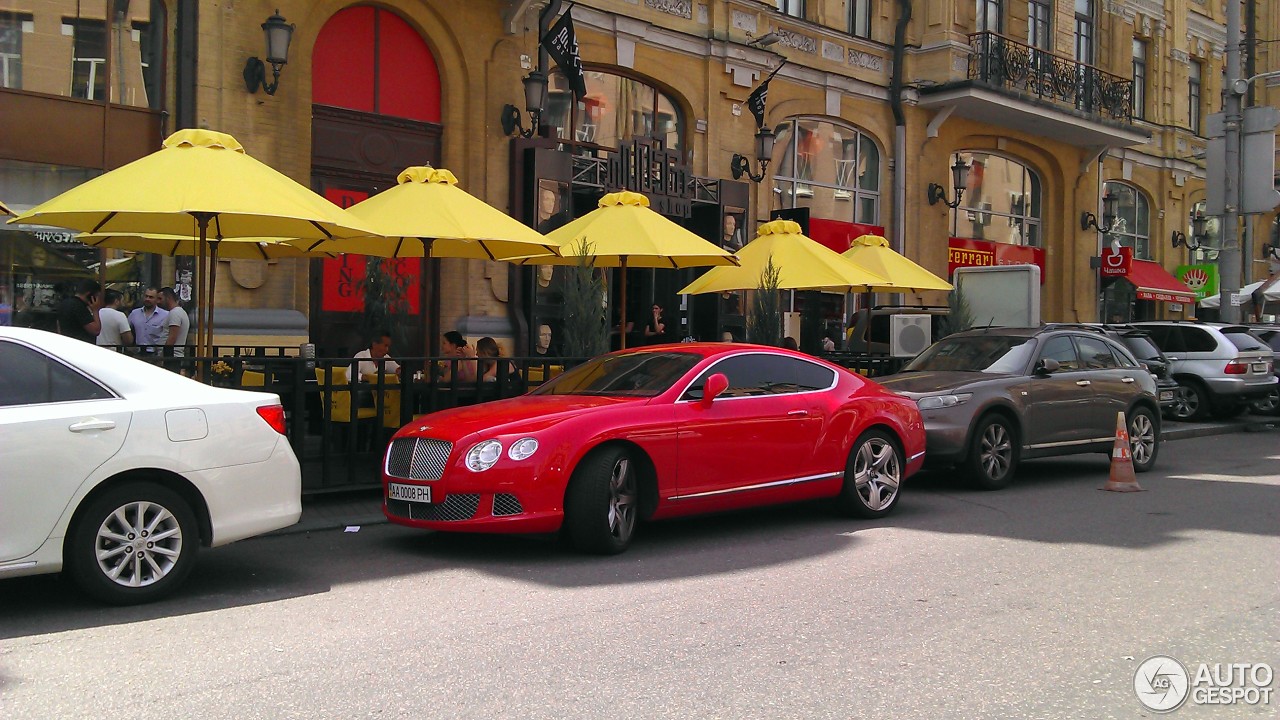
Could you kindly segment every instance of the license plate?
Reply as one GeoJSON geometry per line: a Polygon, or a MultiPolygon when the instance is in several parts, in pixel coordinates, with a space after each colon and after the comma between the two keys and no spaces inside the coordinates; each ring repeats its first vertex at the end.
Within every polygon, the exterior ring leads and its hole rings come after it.
{"type": "Polygon", "coordinates": [[[1172,401],[1174,397],[1174,391],[1170,390],[1162,390],[1159,394],[1159,399],[1161,402],[1168,401],[1172,401]]]}
{"type": "Polygon", "coordinates": [[[401,484],[397,483],[388,483],[388,488],[387,493],[388,499],[414,502],[429,503],[432,501],[431,486],[401,484]]]}
{"type": "Polygon", "coordinates": [[[1252,369],[1254,372],[1265,373],[1267,368],[1265,363],[1252,363],[1252,369]]]}

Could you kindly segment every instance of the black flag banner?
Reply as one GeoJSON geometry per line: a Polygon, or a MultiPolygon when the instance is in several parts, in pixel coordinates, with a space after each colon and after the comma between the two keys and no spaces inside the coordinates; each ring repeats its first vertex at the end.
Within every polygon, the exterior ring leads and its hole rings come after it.
{"type": "Polygon", "coordinates": [[[585,78],[579,54],[579,49],[571,14],[567,10],[541,40],[541,44],[565,75],[576,99],[582,99],[586,94],[585,78]]]}
{"type": "Polygon", "coordinates": [[[760,85],[751,92],[746,101],[748,108],[755,118],[758,128],[765,127],[765,114],[769,84],[772,79],[786,62],[785,58],[781,64],[776,68],[762,81],[760,85]]]}

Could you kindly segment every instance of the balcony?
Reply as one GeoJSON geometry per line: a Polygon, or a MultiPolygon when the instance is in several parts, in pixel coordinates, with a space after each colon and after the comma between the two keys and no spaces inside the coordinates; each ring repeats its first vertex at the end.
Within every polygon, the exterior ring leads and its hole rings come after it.
{"type": "Polygon", "coordinates": [[[993,32],[980,32],[969,35],[966,79],[922,89],[920,107],[937,107],[948,116],[953,113],[962,117],[1056,139],[1080,147],[1116,147],[1142,144],[1150,139],[1149,133],[1132,125],[1132,81],[1113,75],[1095,67],[1029,46],[993,32]]]}

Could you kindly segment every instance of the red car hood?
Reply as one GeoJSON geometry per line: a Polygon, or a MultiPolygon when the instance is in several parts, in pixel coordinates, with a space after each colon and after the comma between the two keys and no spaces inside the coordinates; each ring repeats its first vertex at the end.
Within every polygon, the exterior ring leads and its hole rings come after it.
{"type": "Polygon", "coordinates": [[[525,395],[519,397],[439,411],[419,418],[405,426],[398,434],[445,439],[458,439],[479,431],[491,435],[536,431],[556,424],[566,419],[579,417],[585,413],[597,412],[627,405],[646,403],[652,398],[585,395],[525,395]]]}

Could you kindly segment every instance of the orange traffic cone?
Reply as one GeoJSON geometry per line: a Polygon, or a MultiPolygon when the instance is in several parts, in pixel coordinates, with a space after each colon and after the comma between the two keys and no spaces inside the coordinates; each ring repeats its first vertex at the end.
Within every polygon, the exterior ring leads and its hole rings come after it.
{"type": "Polygon", "coordinates": [[[1119,492],[1138,492],[1143,490],[1137,482],[1132,462],[1131,447],[1124,412],[1118,412],[1117,426],[1110,467],[1109,478],[1101,490],[1119,492]]]}

